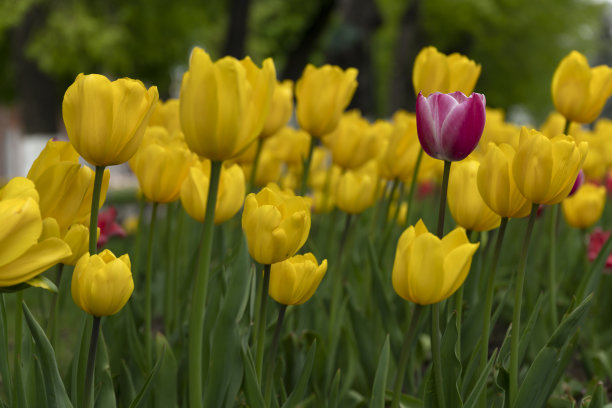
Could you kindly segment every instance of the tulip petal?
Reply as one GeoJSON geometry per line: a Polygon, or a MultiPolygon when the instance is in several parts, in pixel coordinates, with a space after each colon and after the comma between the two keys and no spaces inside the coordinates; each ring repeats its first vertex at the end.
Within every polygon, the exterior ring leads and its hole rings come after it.
{"type": "Polygon", "coordinates": [[[16,199],[7,199],[0,201],[0,225],[2,225],[2,229],[0,229],[0,267],[9,264],[23,255],[32,247],[37,243],[42,231],[43,225],[38,205],[32,198],[22,199],[14,198],[16,199]]]}
{"type": "Polygon", "coordinates": [[[416,237],[410,249],[408,265],[408,289],[412,300],[418,304],[425,305],[438,302],[442,283],[444,282],[444,272],[443,267],[444,253],[439,239],[431,233],[426,233],[416,237]]]}
{"type": "MultiPolygon", "coordinates": [[[[453,107],[451,111],[445,116],[440,116],[441,127],[440,132],[440,143],[444,151],[443,159],[454,161],[461,160],[468,156],[474,149],[477,145],[484,129],[485,119],[485,99],[484,95],[476,93],[462,101],[458,100],[459,104],[453,107]]],[[[457,100],[463,98],[456,96],[457,100]]]]}

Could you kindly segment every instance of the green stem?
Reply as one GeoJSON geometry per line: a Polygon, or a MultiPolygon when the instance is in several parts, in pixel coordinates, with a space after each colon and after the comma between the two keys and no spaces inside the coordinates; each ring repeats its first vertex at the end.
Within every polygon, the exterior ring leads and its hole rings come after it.
{"type": "Polygon", "coordinates": [[[271,351],[268,357],[266,376],[264,384],[265,384],[265,406],[270,406],[271,399],[272,383],[274,369],[280,336],[281,332],[287,305],[281,304],[279,306],[279,311],[273,339],[271,347],[271,351]]]}
{"type": "Polygon", "coordinates": [[[571,120],[567,119],[566,120],[564,130],[564,132],[562,132],[566,135],[569,135],[569,131],[571,124],[571,120]]]}
{"type": "Polygon", "coordinates": [[[100,328],[101,317],[94,316],[89,350],[87,364],[84,393],[83,396],[83,408],[90,408],[94,406],[93,395],[93,391],[94,371],[96,354],[100,328]]]}
{"type": "Polygon", "coordinates": [[[517,274],[515,292],[511,336],[511,347],[509,379],[510,393],[510,407],[514,406],[518,390],[519,347],[520,333],[520,319],[522,300],[522,295],[525,275],[526,263],[529,245],[539,205],[534,203],[530,215],[520,256],[517,274]]]}
{"type": "Polygon", "coordinates": [[[268,294],[271,264],[265,264],[263,272],[262,295],[261,297],[257,336],[256,355],[256,374],[261,385],[262,379],[263,360],[265,345],[265,332],[267,320],[267,312],[268,294]]]}
{"type": "Polygon", "coordinates": [[[188,366],[189,370],[189,408],[202,408],[202,350],[204,321],[207,291],[210,271],[210,264],[212,249],[212,241],[215,209],[220,176],[222,167],[222,161],[212,161],[206,207],[202,233],[202,244],[200,248],[199,268],[201,268],[200,273],[196,276],[189,323],[190,331],[188,350],[189,354],[189,361],[188,366]]]}
{"type": "Polygon", "coordinates": [[[422,306],[415,304],[408,329],[407,329],[400,355],[400,358],[396,374],[393,393],[392,408],[398,408],[400,397],[407,364],[409,359],[411,349],[414,342],[417,327],[422,308],[422,306]]]}
{"type": "Polygon", "coordinates": [[[151,333],[152,311],[151,292],[152,270],[153,250],[153,246],[157,213],[158,203],[154,201],[152,208],[150,223],[149,234],[147,249],[147,258],[145,274],[145,341],[146,363],[146,368],[148,372],[152,367],[152,344],[151,333]]]}
{"type": "Polygon", "coordinates": [[[300,196],[305,196],[307,189],[307,185],[312,158],[315,145],[315,140],[311,135],[308,155],[304,163],[303,167],[302,180],[300,190],[300,196]]]}
{"type": "Polygon", "coordinates": [[[22,305],[23,303],[23,291],[18,291],[16,294],[16,302],[15,319],[14,323],[15,327],[15,340],[14,363],[14,367],[21,363],[22,337],[22,323],[23,309],[22,305]]]}
{"type": "Polygon", "coordinates": [[[557,305],[557,290],[556,267],[556,237],[557,233],[556,228],[559,211],[559,205],[553,205],[551,209],[549,228],[549,237],[550,241],[549,256],[549,284],[550,294],[549,298],[550,314],[552,322],[552,327],[555,328],[558,322],[557,305]]]}
{"type": "MultiPolygon", "coordinates": [[[[385,204],[384,216],[383,220],[382,225],[386,225],[387,224],[391,205],[393,201],[393,197],[395,194],[400,183],[400,180],[396,178],[396,179],[393,180],[391,189],[389,195],[388,199],[385,204]]],[[[399,205],[399,200],[398,203],[399,205]]]]}
{"type": "Polygon", "coordinates": [[[423,154],[424,153],[423,149],[419,147],[419,150],[413,172],[411,182],[407,203],[408,207],[407,206],[407,211],[405,223],[408,225],[411,225],[411,219],[410,219],[412,211],[414,195],[416,190],[418,174],[422,160],[423,154]]]}
{"type": "Polygon", "coordinates": [[[438,408],[445,408],[444,389],[442,378],[441,351],[440,348],[440,334],[439,303],[434,303],[432,306],[432,325],[431,332],[433,365],[433,369],[435,381],[435,390],[438,408]]]}
{"type": "MultiPolygon", "coordinates": [[[[494,252],[488,276],[483,321],[483,326],[481,346],[480,373],[485,370],[488,360],[488,348],[490,331],[491,313],[494,294],[495,275],[499,257],[508,221],[508,217],[502,217],[497,236],[494,252]]],[[[486,391],[481,393],[480,404],[481,407],[486,407],[486,391]]]]}
{"type": "Polygon", "coordinates": [[[254,190],[256,185],[256,175],[260,159],[260,157],[263,145],[263,139],[258,138],[256,142],[256,153],[252,165],[248,188],[247,192],[250,192],[254,190]]]}
{"type": "Polygon", "coordinates": [[[184,231],[184,223],[185,213],[179,204],[177,210],[178,224],[176,230],[176,234],[174,242],[175,247],[174,252],[174,261],[170,273],[170,279],[168,283],[170,287],[168,292],[170,304],[170,316],[167,317],[168,321],[167,326],[169,332],[175,332],[179,325],[179,313],[180,305],[178,293],[177,294],[178,282],[184,277],[178,272],[183,270],[182,266],[183,262],[183,258],[180,253],[182,246],[184,231]]]}
{"type": "Polygon", "coordinates": [[[94,187],[93,189],[91,209],[90,217],[89,236],[89,252],[91,256],[97,253],[97,229],[99,205],[100,197],[105,166],[96,166],[95,171],[94,187]]]}
{"type": "Polygon", "coordinates": [[[146,199],[142,196],[138,198],[139,204],[138,225],[134,244],[133,248],[134,248],[132,263],[132,274],[136,276],[140,268],[140,264],[141,244],[143,231],[144,217],[144,212],[146,205],[146,199]]]}
{"type": "Polygon", "coordinates": [[[444,168],[442,186],[441,193],[439,210],[438,215],[438,221],[437,236],[442,239],[444,232],[444,224],[446,209],[446,201],[450,170],[452,162],[448,161],[444,161],[444,168]]]}

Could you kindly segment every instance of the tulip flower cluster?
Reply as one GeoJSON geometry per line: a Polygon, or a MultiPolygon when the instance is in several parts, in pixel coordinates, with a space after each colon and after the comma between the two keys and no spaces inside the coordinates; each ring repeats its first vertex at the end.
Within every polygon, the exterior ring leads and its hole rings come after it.
{"type": "Polygon", "coordinates": [[[608,232],[605,180],[612,179],[612,120],[597,119],[612,90],[612,70],[606,66],[590,68],[585,57],[575,51],[561,61],[551,81],[552,101],[557,111],[539,128],[520,127],[506,120],[503,111],[487,107],[487,98],[476,85],[483,66],[458,53],[447,55],[426,46],[415,59],[412,78],[416,99],[415,112],[397,111],[388,119],[371,120],[357,110],[346,111],[358,85],[356,68],[307,65],[297,82],[279,80],[273,60],[225,57],[216,60],[196,46],[181,81],[179,98],[159,101],[157,88],[126,77],[112,81],[99,74],[78,74],[64,95],[63,115],[68,141],[49,140],[25,177],[13,178],[0,191],[0,292],[17,292],[16,303],[0,301],[0,406],[39,406],[42,394],[29,398],[25,387],[43,390],[54,406],[232,406],[437,406],[544,406],[551,395],[560,395],[558,385],[579,341],[590,371],[606,374],[604,352],[575,334],[583,319],[609,309],[603,293],[611,284],[600,273],[612,248],[608,232]],[[109,190],[109,166],[125,163],[132,170],[139,192],[128,198],[109,190]],[[58,293],[29,298],[37,318],[23,304],[23,289],[35,285],[58,293]],[[69,352],[59,336],[73,337],[66,344],[78,346],[72,362],[57,364],[69,352]],[[116,224],[130,217],[139,221],[127,234],[116,224]],[[5,314],[15,304],[11,341],[5,314]],[[7,365],[9,344],[14,348],[15,363],[7,365]],[[24,314],[34,341],[21,329],[24,314]],[[73,322],[79,313],[83,322],[79,332],[73,322]],[[44,332],[37,322],[42,312],[47,328],[44,332]],[[98,215],[107,198],[114,205],[98,215]],[[548,224],[537,228],[539,213],[548,224]]]}

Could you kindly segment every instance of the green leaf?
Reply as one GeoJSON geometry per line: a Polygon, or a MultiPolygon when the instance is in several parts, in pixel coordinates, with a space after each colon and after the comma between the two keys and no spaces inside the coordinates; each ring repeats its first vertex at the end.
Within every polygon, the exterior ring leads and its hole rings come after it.
{"type": "Polygon", "coordinates": [[[377,367],[372,390],[372,397],[370,401],[370,408],[385,408],[385,393],[387,381],[390,350],[390,346],[389,335],[387,335],[385,342],[379,356],[379,362],[377,367]]]}
{"type": "Polygon", "coordinates": [[[129,351],[131,355],[141,371],[141,372],[146,373],[146,355],[143,344],[137,330],[132,308],[130,303],[128,303],[125,313],[125,329],[127,333],[127,339],[129,351]]]}
{"type": "Polygon", "coordinates": [[[546,346],[560,348],[565,344],[567,340],[576,330],[590,308],[593,298],[593,294],[591,294],[577,307],[568,315],[565,316],[559,326],[555,330],[546,346]]]}
{"type": "Polygon", "coordinates": [[[596,386],[595,391],[593,395],[590,404],[587,406],[590,408],[604,408],[605,402],[605,394],[602,382],[598,382],[596,386]]]}
{"type": "Polygon", "coordinates": [[[128,366],[126,365],[125,360],[121,360],[121,371],[119,379],[119,391],[121,399],[121,406],[129,406],[130,402],[134,400],[136,396],[136,392],[133,380],[132,375],[128,366]]]}
{"type": "Polygon", "coordinates": [[[54,351],[44,332],[31,313],[25,303],[23,303],[23,309],[26,320],[34,339],[44,375],[47,394],[47,407],[52,408],[59,408],[72,407],[60,376],[55,357],[54,351]]]}
{"type": "Polygon", "coordinates": [[[59,292],[57,287],[52,281],[45,277],[41,275],[39,275],[25,282],[29,286],[41,288],[51,292],[55,293],[59,292]]]}
{"type": "Polygon", "coordinates": [[[480,396],[484,389],[486,393],[486,384],[492,367],[497,357],[497,350],[494,350],[483,372],[481,372],[479,377],[467,398],[464,405],[464,408],[473,408],[477,406],[480,396]]]}
{"type": "Polygon", "coordinates": [[[327,407],[330,408],[334,408],[338,406],[339,400],[339,386],[341,378],[341,371],[342,370],[338,369],[333,379],[331,384],[327,407]]]}
{"type": "MultiPolygon", "coordinates": [[[[423,408],[423,401],[415,397],[405,394],[401,394],[399,403],[401,408],[423,408]]],[[[386,397],[389,401],[393,399],[393,390],[386,390],[386,397]]]]}
{"type": "Polygon", "coordinates": [[[31,375],[33,377],[33,387],[29,387],[30,394],[33,399],[31,406],[40,407],[46,406],[46,397],[47,393],[45,385],[44,374],[43,376],[40,360],[36,358],[34,361],[35,363],[31,375]]]}
{"type": "Polygon", "coordinates": [[[177,382],[178,372],[178,364],[170,346],[164,335],[158,332],[156,335],[155,342],[156,353],[159,359],[165,354],[160,371],[155,381],[155,386],[153,390],[153,397],[156,406],[160,407],[169,408],[176,407],[178,399],[178,386],[177,382]]]}
{"type": "Polygon", "coordinates": [[[12,404],[12,379],[10,375],[8,345],[8,323],[6,314],[6,310],[4,298],[4,294],[0,293],[0,375],[5,393],[9,404],[12,404]]]}
{"type": "MultiPolygon", "coordinates": [[[[228,289],[219,311],[214,316],[214,324],[210,334],[211,344],[208,368],[208,374],[204,394],[204,406],[217,407],[222,406],[224,400],[234,402],[236,395],[228,395],[230,384],[240,380],[243,374],[242,360],[240,355],[241,341],[238,324],[239,318],[244,305],[244,300],[248,295],[252,275],[245,275],[250,272],[248,266],[248,258],[245,244],[241,244],[240,251],[243,255],[239,258],[241,262],[225,272],[231,273],[228,289]]],[[[239,391],[234,388],[233,392],[239,391]]]]}
{"type": "Polygon", "coordinates": [[[265,408],[265,404],[263,396],[261,392],[254,365],[253,358],[247,345],[243,343],[242,348],[242,355],[244,370],[244,377],[245,385],[244,389],[248,406],[254,408],[265,408]]]}
{"type": "Polygon", "coordinates": [[[310,376],[314,362],[315,357],[316,353],[317,344],[315,339],[310,347],[307,355],[305,363],[295,389],[291,392],[288,398],[283,405],[282,408],[291,408],[296,406],[301,399],[306,389],[310,376]]]}
{"type": "Polygon", "coordinates": [[[161,354],[142,387],[130,405],[130,408],[135,408],[140,407],[143,400],[149,393],[151,386],[156,375],[159,371],[165,356],[165,348],[163,348],[161,354]]]}
{"type": "Polygon", "coordinates": [[[108,354],[108,350],[102,330],[99,335],[99,340],[97,348],[95,366],[95,380],[96,380],[94,393],[95,397],[95,406],[101,408],[112,408],[117,406],[108,354]]]}
{"type": "Polygon", "coordinates": [[[461,386],[461,375],[462,367],[456,351],[456,346],[458,339],[458,334],[456,322],[456,315],[454,312],[447,324],[442,338],[440,347],[441,351],[443,386],[445,403],[450,407],[461,408],[463,405],[460,392],[461,386]]]}
{"type": "Polygon", "coordinates": [[[86,371],[86,366],[92,326],[92,320],[87,314],[83,314],[80,334],[79,338],[81,339],[80,345],[76,353],[73,357],[72,368],[71,391],[71,396],[72,402],[78,406],[83,399],[83,394],[86,371]]]}

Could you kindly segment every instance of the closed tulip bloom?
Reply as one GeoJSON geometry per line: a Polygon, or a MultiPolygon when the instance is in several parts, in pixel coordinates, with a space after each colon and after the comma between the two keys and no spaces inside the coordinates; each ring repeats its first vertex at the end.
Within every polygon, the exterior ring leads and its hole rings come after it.
{"type": "Polygon", "coordinates": [[[149,121],[148,126],[161,126],[167,129],[170,135],[180,130],[179,103],[179,99],[169,99],[164,102],[162,101],[158,101],[149,121]]]}
{"type": "Polygon", "coordinates": [[[70,247],[60,239],[43,234],[43,221],[38,204],[38,194],[32,181],[25,178],[18,177],[10,180],[8,184],[0,190],[0,223],[3,227],[0,231],[0,287],[6,287],[16,285],[30,280],[72,254],[70,247]]]}
{"type": "MultiPolygon", "coordinates": [[[[224,164],[221,171],[215,211],[214,220],[214,224],[220,224],[232,218],[240,209],[244,201],[246,187],[245,186],[245,179],[243,171],[238,164],[224,164]]],[[[189,168],[188,174],[182,185],[180,192],[180,197],[183,207],[188,214],[197,221],[204,222],[210,175],[210,161],[204,160],[189,168]]]]}
{"type": "Polygon", "coordinates": [[[477,183],[477,176],[480,163],[474,160],[465,160],[454,164],[451,168],[447,196],[448,204],[451,214],[458,225],[468,230],[477,231],[487,231],[498,227],[501,221],[501,217],[490,209],[486,204],[480,194],[477,183]]]}
{"type": "Polygon", "coordinates": [[[599,116],[607,100],[612,94],[612,68],[605,65],[590,68],[584,55],[576,51],[573,51],[561,61],[554,74],[552,84],[552,97],[556,110],[568,120],[583,123],[591,123],[599,116]]]}
{"type": "Polygon", "coordinates": [[[603,186],[598,186],[588,183],[581,186],[574,195],[563,200],[562,206],[564,217],[568,224],[574,227],[583,229],[591,227],[601,218],[605,204],[606,198],[606,188],[603,186]]]}
{"type": "Polygon", "coordinates": [[[463,55],[456,53],[451,54],[447,56],[439,51],[433,45],[422,49],[415,59],[413,70],[413,83],[415,94],[421,93],[426,96],[436,92],[446,93],[459,91],[467,95],[472,93],[481,71],[481,66],[463,55]]]}
{"type": "Polygon", "coordinates": [[[422,147],[427,154],[434,158],[447,161],[459,161],[468,156],[476,147],[481,137],[485,122],[485,95],[474,93],[468,97],[460,92],[455,92],[450,94],[433,93],[427,98],[419,93],[416,103],[416,116],[418,136],[422,147]]]}
{"type": "Polygon", "coordinates": [[[388,180],[400,179],[403,180],[410,180],[413,172],[420,148],[417,132],[416,117],[412,114],[405,114],[401,115],[397,115],[397,120],[394,120],[393,129],[386,147],[379,160],[379,165],[381,176],[388,180]]]}
{"type": "Polygon", "coordinates": [[[312,252],[307,254],[294,256],[284,261],[272,265],[270,270],[269,295],[279,303],[286,305],[297,305],[302,304],[309,300],[315,292],[324,276],[327,270],[327,260],[323,260],[320,266],[312,252]]]}
{"type": "MultiPolygon", "coordinates": [[[[62,236],[74,224],[87,224],[89,220],[93,193],[94,173],[90,168],[79,164],[79,155],[71,144],[67,142],[49,140],[47,144],[33,164],[28,173],[28,178],[33,181],[39,194],[39,204],[42,218],[52,217],[58,222],[62,236]]],[[[108,187],[110,174],[108,170],[104,170],[99,205],[100,207],[104,202],[108,187]]]]}
{"type": "Polygon", "coordinates": [[[283,261],[294,255],[306,242],[310,230],[311,222],[310,208],[311,200],[282,191],[276,185],[269,185],[256,194],[252,193],[246,197],[242,219],[242,227],[246,235],[249,251],[253,259],[262,264],[272,264],[283,261]]]}
{"type": "MultiPolygon", "coordinates": [[[[275,183],[280,179],[282,168],[282,163],[278,156],[276,151],[265,143],[261,151],[254,182],[255,186],[263,187],[269,183],[275,183]]],[[[253,167],[251,163],[242,164],[242,168],[247,178],[249,178],[253,167]]],[[[267,142],[272,139],[266,139],[267,142]]]]}
{"type": "Polygon", "coordinates": [[[102,75],[93,74],[87,75],[79,74],[74,82],[65,93],[62,107],[64,121],[69,140],[80,155],[93,166],[104,166],[120,164],[126,162],[134,155],[142,140],[148,122],[158,98],[157,87],[146,89],[142,82],[127,78],[122,78],[112,82],[102,75]]]}
{"type": "Polygon", "coordinates": [[[343,71],[340,67],[328,65],[318,68],[308,64],[296,84],[297,118],[300,127],[316,138],[320,138],[334,130],[337,126],[343,112],[349,104],[357,87],[357,76],[358,72],[354,67],[343,71]]]}
{"type": "Polygon", "coordinates": [[[363,165],[377,154],[378,139],[375,133],[371,132],[371,126],[369,122],[361,116],[359,111],[353,110],[343,115],[336,129],[332,132],[326,135],[323,139],[324,144],[331,150],[333,162],[344,169],[355,169],[363,165]]]}
{"type": "MultiPolygon", "coordinates": [[[[166,203],[178,200],[183,182],[187,176],[191,162],[191,154],[187,148],[177,144],[164,144],[155,141],[143,144],[130,161],[130,165],[138,179],[140,188],[145,197],[150,201],[160,203],[166,203]]],[[[164,128],[158,126],[147,128],[147,136],[154,138],[151,134],[161,133],[160,139],[169,132],[164,128]]]]}
{"type": "Polygon", "coordinates": [[[275,69],[273,61],[269,58],[264,61],[261,70],[247,57],[241,61],[231,57],[226,57],[214,62],[203,49],[195,47],[191,55],[189,69],[183,76],[180,94],[180,121],[182,130],[189,148],[200,156],[215,161],[222,161],[236,156],[250,145],[261,132],[268,114],[275,83],[275,69]]]}
{"type": "Polygon", "coordinates": [[[98,317],[112,315],[120,311],[129,299],[134,289],[129,256],[125,254],[118,258],[109,250],[107,249],[98,254],[91,255],[87,253],[80,258],[75,267],[72,278],[71,289],[73,300],[78,307],[90,314],[98,317]]]}
{"type": "Polygon", "coordinates": [[[470,269],[472,257],[479,245],[470,243],[463,228],[459,227],[449,233],[441,239],[430,233],[423,222],[420,220],[415,226],[411,226],[403,232],[398,241],[392,273],[392,281],[393,287],[397,294],[406,300],[422,305],[437,303],[450,297],[464,282],[470,269]]]}
{"type": "Polygon", "coordinates": [[[571,136],[559,135],[551,139],[548,138],[536,130],[528,130],[524,126],[521,131],[519,148],[513,160],[512,168],[514,179],[519,190],[527,199],[533,203],[552,205],[560,202],[567,197],[573,186],[577,176],[585,159],[588,148],[588,143],[584,142],[577,144],[571,136]]]}
{"type": "Polygon", "coordinates": [[[293,82],[290,80],[286,80],[282,82],[276,82],[273,93],[270,108],[270,110],[263,128],[259,136],[260,138],[265,139],[274,135],[288,123],[293,113],[293,82]]]}
{"type": "Polygon", "coordinates": [[[512,165],[514,157],[516,153],[514,149],[511,145],[503,143],[498,146],[493,143],[490,143],[486,153],[479,166],[477,176],[477,183],[479,192],[486,205],[501,217],[512,218],[521,218],[529,215],[531,208],[531,202],[524,197],[517,187],[512,171],[512,165]]]}
{"type": "Polygon", "coordinates": [[[275,151],[278,157],[284,162],[290,165],[302,165],[303,160],[307,156],[310,142],[310,137],[308,133],[302,130],[296,129],[287,126],[283,128],[272,137],[266,141],[266,146],[275,151]]]}
{"type": "Polygon", "coordinates": [[[343,211],[353,214],[357,214],[374,205],[375,201],[379,178],[378,179],[377,164],[375,161],[371,161],[358,170],[348,170],[341,174],[337,182],[334,193],[334,200],[337,207],[343,211]]]}

